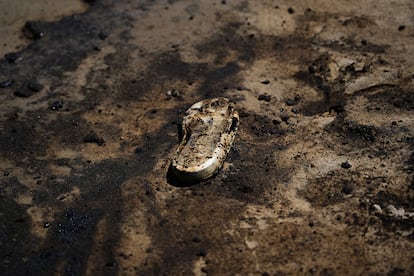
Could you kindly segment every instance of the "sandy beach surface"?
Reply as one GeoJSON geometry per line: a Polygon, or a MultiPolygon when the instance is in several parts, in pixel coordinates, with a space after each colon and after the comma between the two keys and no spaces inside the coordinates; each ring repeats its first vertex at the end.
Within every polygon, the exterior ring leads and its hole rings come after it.
{"type": "Polygon", "coordinates": [[[308,1],[174,0],[0,1],[0,275],[410,275],[414,272],[414,3],[410,0],[308,1]],[[181,185],[167,180],[167,171],[179,141],[179,128],[186,109],[198,100],[224,96],[235,103],[240,116],[240,124],[233,147],[222,169],[215,177],[193,185],[181,185]]]}

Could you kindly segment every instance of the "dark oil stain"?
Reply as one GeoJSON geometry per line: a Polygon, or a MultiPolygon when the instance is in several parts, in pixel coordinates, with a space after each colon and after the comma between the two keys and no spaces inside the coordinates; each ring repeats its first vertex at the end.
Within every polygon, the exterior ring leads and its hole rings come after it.
{"type": "Polygon", "coordinates": [[[387,85],[389,86],[384,86],[374,87],[370,89],[371,93],[364,94],[369,99],[370,103],[371,109],[374,109],[379,107],[397,111],[410,111],[414,110],[414,91],[407,91],[397,86],[391,85],[387,85]]]}
{"type": "Polygon", "coordinates": [[[376,139],[381,130],[373,126],[367,125],[362,125],[355,122],[346,120],[343,115],[338,115],[332,123],[327,126],[326,129],[329,133],[334,133],[338,134],[341,144],[346,144],[350,143],[354,146],[361,147],[365,147],[368,145],[373,143],[376,139]]]}
{"type": "Polygon", "coordinates": [[[298,195],[302,196],[314,206],[320,207],[324,207],[337,204],[346,201],[346,195],[352,194],[354,191],[352,178],[351,174],[347,175],[342,174],[337,172],[331,172],[331,174],[325,177],[317,178],[313,179],[307,184],[305,189],[298,192],[298,195]]]}
{"type": "Polygon", "coordinates": [[[281,137],[285,134],[283,130],[282,130],[280,126],[280,122],[277,120],[273,120],[266,116],[262,115],[253,114],[249,116],[248,116],[243,119],[243,123],[248,127],[250,128],[250,130],[255,136],[260,137],[268,137],[272,136],[277,137],[281,137]]]}
{"type": "Polygon", "coordinates": [[[31,243],[34,238],[30,233],[31,221],[26,212],[26,208],[23,206],[15,202],[10,194],[6,195],[2,192],[6,187],[7,183],[2,181],[0,188],[0,214],[1,218],[0,235],[0,241],[1,251],[0,256],[1,260],[0,265],[0,271],[4,275],[14,275],[18,274],[23,264],[23,258],[27,253],[31,251],[31,243]]]}
{"type": "MultiPolygon", "coordinates": [[[[228,155],[227,162],[232,163],[233,167],[216,175],[209,179],[193,185],[185,185],[177,192],[175,196],[166,202],[166,207],[159,211],[155,205],[147,214],[151,222],[148,226],[152,229],[152,239],[157,239],[156,247],[160,252],[159,257],[161,261],[154,263],[149,263],[146,269],[137,271],[143,274],[163,274],[169,271],[178,271],[184,274],[192,273],[192,263],[202,255],[208,259],[210,252],[219,241],[228,239],[228,235],[222,231],[222,224],[233,219],[241,213],[247,203],[251,203],[264,205],[268,204],[268,199],[264,195],[267,191],[276,189],[279,182],[287,181],[291,173],[281,169],[275,164],[273,154],[283,149],[283,146],[273,144],[269,146],[264,143],[262,147],[253,145],[247,141],[241,140],[236,137],[235,145],[228,155]]],[[[253,115],[248,119],[244,118],[244,123],[239,130],[248,132],[252,136],[256,135],[252,129],[252,125],[256,123],[253,115]]],[[[277,128],[270,119],[263,116],[262,120],[271,129],[277,128]]],[[[263,135],[260,131],[260,139],[272,139],[270,134],[263,135]]],[[[280,131],[276,136],[282,138],[284,133],[280,131]]]]}
{"type": "Polygon", "coordinates": [[[83,14],[79,14],[66,17],[59,21],[55,22],[32,21],[25,24],[25,33],[34,40],[28,47],[20,52],[7,54],[5,59],[0,59],[0,76],[6,75],[13,76],[18,82],[23,83],[29,75],[33,77],[33,72],[36,72],[36,77],[44,78],[51,82],[52,86],[61,84],[61,77],[63,72],[74,71],[85,57],[95,51],[94,47],[103,43],[99,35],[104,32],[108,35],[118,24],[116,20],[101,20],[106,17],[107,9],[111,7],[114,3],[104,3],[100,1],[83,14]],[[11,63],[16,66],[11,66],[11,63]]]}
{"type": "Polygon", "coordinates": [[[201,76],[199,75],[207,70],[207,65],[203,63],[199,64],[195,63],[187,63],[182,61],[180,55],[176,52],[165,52],[156,57],[152,63],[148,71],[153,74],[157,74],[158,79],[160,82],[169,80],[174,79],[194,79],[201,76]]]}
{"type": "MultiPolygon", "coordinates": [[[[69,275],[78,275],[84,273],[93,240],[94,233],[97,222],[105,216],[109,224],[106,228],[111,230],[105,234],[105,238],[108,242],[108,249],[106,258],[109,262],[115,258],[111,249],[116,243],[119,238],[118,223],[123,207],[123,202],[120,192],[121,183],[132,177],[148,173],[153,167],[154,159],[150,157],[154,151],[154,147],[159,147],[159,142],[163,136],[160,132],[156,137],[149,137],[150,144],[143,148],[140,153],[146,157],[144,162],[133,155],[126,159],[115,159],[86,165],[85,160],[76,159],[68,160],[62,159],[57,162],[61,165],[67,165],[73,167],[74,173],[70,176],[64,178],[65,185],[55,183],[55,179],[51,176],[44,184],[48,189],[42,192],[34,193],[34,201],[40,206],[54,206],[56,214],[54,221],[51,226],[44,246],[37,251],[25,250],[30,235],[25,238],[21,231],[30,231],[30,224],[24,227],[20,224],[22,230],[17,233],[22,244],[13,244],[13,252],[22,252],[19,257],[28,260],[17,268],[5,267],[6,271],[17,273],[26,273],[30,271],[55,272],[59,264],[64,264],[65,273],[69,275]],[[80,200],[75,201],[72,207],[66,209],[65,205],[60,203],[59,195],[69,192],[76,186],[80,188],[82,196],[80,200]],[[74,167],[86,167],[79,170],[74,167]],[[47,268],[40,266],[47,264],[47,268]]],[[[13,227],[14,222],[5,220],[4,227],[13,227]]],[[[10,234],[4,233],[4,238],[13,238],[10,234]]],[[[113,267],[109,266],[102,270],[108,269],[112,271],[113,267]]],[[[15,211],[19,208],[12,207],[15,211]]],[[[29,222],[29,218],[23,220],[29,222]]]]}
{"type": "MultiPolygon", "coordinates": [[[[128,46],[129,31],[121,32],[123,41],[117,43],[117,52],[104,58],[110,69],[97,76],[95,82],[103,83],[91,91],[81,88],[85,98],[77,103],[64,103],[60,109],[43,111],[57,113],[56,119],[49,124],[38,123],[36,117],[23,119],[16,118],[5,123],[5,131],[0,134],[0,151],[24,170],[34,169],[40,175],[39,182],[43,187],[33,192],[35,204],[41,207],[54,207],[55,216],[44,243],[39,249],[30,249],[34,238],[30,233],[31,227],[25,208],[9,199],[11,195],[27,188],[16,182],[9,192],[5,188],[17,179],[9,177],[7,182],[2,182],[0,208],[5,217],[1,217],[0,239],[4,247],[1,255],[5,261],[0,264],[5,274],[54,274],[62,265],[66,275],[84,275],[98,221],[107,218],[105,241],[105,266],[102,271],[109,274],[117,272],[115,249],[120,239],[119,222],[126,206],[121,195],[121,185],[129,179],[139,176],[145,177],[153,171],[156,161],[174,148],[179,140],[166,136],[165,132],[177,128],[174,123],[188,104],[179,102],[177,109],[166,111],[167,122],[157,133],[145,134],[144,143],[137,143],[136,151],[129,156],[97,162],[81,159],[33,160],[35,156],[45,156],[49,141],[75,148],[86,141],[104,145],[104,141],[87,136],[97,130],[108,131],[116,135],[121,131],[115,126],[91,125],[83,119],[84,112],[94,109],[105,98],[117,103],[140,102],[144,97],[155,103],[164,91],[158,91],[156,86],[169,81],[200,82],[196,97],[200,98],[221,96],[225,90],[240,86],[240,61],[250,66],[258,57],[275,56],[280,59],[294,57],[291,61],[305,68],[295,75],[296,79],[314,88],[324,96],[320,103],[303,103],[302,112],[306,115],[316,115],[332,109],[342,111],[345,103],[339,84],[326,82],[327,67],[326,56],[316,57],[310,49],[312,41],[299,37],[275,37],[260,35],[239,35],[242,23],[229,23],[210,39],[196,46],[200,54],[213,54],[215,58],[213,64],[184,62],[176,52],[168,51],[155,56],[145,72],[133,77],[122,75],[129,59],[140,49],[128,46]],[[71,176],[62,177],[64,185],[45,168],[51,164],[72,167],[71,176]],[[81,198],[67,205],[60,196],[71,191],[75,186],[81,190],[81,198]],[[104,81],[110,77],[116,84],[110,94],[104,81]]],[[[192,274],[194,260],[210,257],[215,246],[232,242],[223,231],[223,224],[239,217],[247,203],[266,205],[270,203],[266,195],[291,178],[291,171],[275,163],[275,155],[287,147],[282,143],[286,135],[279,122],[267,116],[243,112],[239,131],[254,139],[236,138],[235,145],[227,160],[233,166],[210,179],[189,187],[179,187],[172,198],[166,199],[165,209],[155,205],[157,187],[145,182],[140,183],[137,192],[146,208],[146,226],[153,242],[152,249],[159,254],[144,267],[136,268],[137,274],[192,274]]],[[[0,61],[1,80],[15,74],[17,83],[24,83],[28,72],[39,72],[39,76],[50,77],[54,86],[61,83],[60,77],[66,72],[75,70],[82,60],[94,51],[112,30],[132,20],[119,14],[110,14],[115,1],[93,1],[93,7],[85,14],[68,17],[55,23],[35,22],[32,33],[42,32],[43,36],[17,55],[23,57],[22,61],[4,59],[0,61]]],[[[325,206],[344,201],[344,196],[355,193],[357,188],[348,176],[340,175],[335,179],[319,179],[308,186],[307,200],[317,206],[325,206]]],[[[326,129],[329,135],[340,135],[340,140],[356,147],[365,147],[376,140],[380,130],[368,125],[362,125],[346,120],[340,114],[326,129]]],[[[368,44],[356,46],[350,41],[346,46],[328,42],[326,46],[331,49],[363,51],[381,53],[386,47],[368,44]]],[[[377,95],[387,103],[404,110],[412,110],[412,98],[408,95],[401,103],[392,101],[392,97],[377,95]]],[[[140,6],[143,11],[155,1],[147,1],[140,6]]],[[[379,195],[378,200],[393,202],[385,196],[379,195]]],[[[156,117],[160,113],[155,109],[150,115],[156,117]]],[[[408,199],[397,199],[409,204],[408,199]]],[[[248,8],[245,1],[241,9],[248,8]]]]}
{"type": "Polygon", "coordinates": [[[56,120],[52,121],[50,125],[49,132],[49,136],[56,140],[65,145],[72,146],[78,145],[84,142],[85,138],[91,134],[97,127],[88,123],[82,118],[81,113],[74,113],[70,114],[58,114],[56,120]]]}
{"type": "Polygon", "coordinates": [[[23,33],[30,39],[32,39],[36,40],[41,39],[44,35],[43,31],[41,29],[40,22],[33,22],[29,21],[27,22],[26,22],[23,29],[23,33]]]}
{"type": "Polygon", "coordinates": [[[218,97],[223,96],[223,90],[226,90],[230,85],[230,87],[239,82],[235,77],[238,72],[240,71],[240,67],[235,62],[231,62],[221,67],[215,68],[209,72],[206,72],[205,76],[206,78],[204,82],[201,86],[199,90],[201,94],[205,97],[218,97]]]}
{"type": "Polygon", "coordinates": [[[307,70],[297,72],[294,76],[297,80],[313,88],[323,96],[321,101],[313,102],[306,102],[298,109],[304,116],[311,116],[333,110],[339,113],[343,112],[344,107],[346,103],[346,100],[343,94],[343,85],[335,81],[328,81],[330,74],[329,62],[331,62],[330,55],[326,53],[321,55],[309,63],[307,70]]]}
{"type": "MultiPolygon", "coordinates": [[[[344,28],[356,28],[364,30],[370,28],[373,30],[380,32],[381,30],[373,18],[364,15],[351,17],[342,21],[338,19],[338,15],[325,12],[318,12],[314,10],[306,10],[304,13],[295,17],[298,27],[296,31],[297,35],[300,35],[308,31],[312,23],[316,22],[324,25],[337,24],[335,27],[339,29],[344,28]]],[[[377,53],[375,54],[383,53],[391,46],[387,45],[380,45],[369,42],[369,37],[362,37],[360,41],[355,41],[355,35],[347,37],[342,37],[337,40],[320,40],[317,35],[312,39],[314,43],[338,52],[354,52],[377,53]]]]}
{"type": "Polygon", "coordinates": [[[238,22],[230,22],[220,29],[215,36],[201,44],[197,45],[196,47],[200,54],[214,54],[215,57],[214,62],[218,65],[222,65],[222,61],[229,57],[233,57],[234,56],[233,60],[236,60],[249,63],[253,62],[256,56],[256,49],[260,49],[260,42],[262,41],[257,41],[254,37],[242,36],[237,33],[243,27],[242,23],[238,22]]]}
{"type": "MultiPolygon", "coordinates": [[[[140,274],[162,274],[171,271],[178,271],[185,274],[192,273],[192,263],[202,255],[208,258],[212,245],[228,237],[221,230],[222,221],[229,221],[240,213],[247,203],[268,204],[268,200],[264,195],[267,191],[275,189],[279,182],[286,181],[290,176],[290,172],[282,170],[275,164],[273,155],[278,151],[283,150],[284,146],[272,143],[270,147],[265,141],[277,138],[283,139],[284,133],[277,124],[265,116],[258,116],[254,114],[250,114],[243,117],[239,131],[248,132],[250,136],[256,136],[261,139],[263,146],[254,146],[249,141],[240,140],[236,137],[235,145],[228,155],[227,162],[234,164],[229,170],[223,171],[209,179],[201,182],[188,185],[181,185],[182,183],[170,183],[182,189],[177,191],[175,196],[166,202],[166,207],[159,211],[157,206],[150,205],[147,213],[152,239],[158,241],[152,245],[157,249],[159,261],[155,262],[149,261],[146,268],[140,268],[136,271],[140,274]],[[260,121],[261,130],[257,133],[253,127],[260,121]],[[201,241],[194,243],[194,239],[201,241]],[[274,179],[279,179],[275,183],[274,179]]],[[[153,197],[156,191],[148,193],[148,197],[153,197]]],[[[151,199],[144,202],[155,202],[151,199]]]]}
{"type": "Polygon", "coordinates": [[[27,157],[32,156],[35,154],[41,154],[45,152],[45,148],[42,142],[42,138],[39,134],[39,132],[34,125],[32,125],[28,122],[17,119],[12,119],[5,122],[3,126],[3,130],[0,134],[0,152],[2,152],[3,156],[11,158],[21,157],[27,157]]]}

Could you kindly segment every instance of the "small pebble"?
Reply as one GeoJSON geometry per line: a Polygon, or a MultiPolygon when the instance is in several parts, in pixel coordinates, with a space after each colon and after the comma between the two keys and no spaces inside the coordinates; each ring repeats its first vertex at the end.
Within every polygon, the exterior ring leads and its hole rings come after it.
{"type": "Polygon", "coordinates": [[[345,163],[344,161],[341,165],[342,168],[347,169],[351,168],[352,166],[347,160],[345,163]]]}
{"type": "Polygon", "coordinates": [[[405,25],[401,25],[398,27],[398,31],[402,31],[406,28],[405,25]]]}
{"type": "Polygon", "coordinates": [[[373,207],[376,212],[381,213],[382,213],[382,208],[377,204],[373,204],[373,207]]]}
{"type": "Polygon", "coordinates": [[[309,73],[313,74],[316,73],[317,69],[318,68],[314,65],[310,65],[308,68],[309,73]]]}
{"type": "Polygon", "coordinates": [[[200,257],[204,257],[208,254],[207,253],[205,250],[201,249],[202,250],[198,251],[196,255],[200,257]]]}
{"type": "Polygon", "coordinates": [[[28,87],[31,91],[35,92],[38,92],[42,90],[44,86],[36,81],[31,81],[28,83],[28,87]]]}
{"type": "Polygon", "coordinates": [[[7,171],[6,171],[2,174],[5,176],[9,176],[9,172],[7,171]]]}
{"type": "Polygon", "coordinates": [[[9,87],[14,84],[14,81],[9,79],[10,80],[7,80],[0,82],[0,88],[5,88],[9,87]]]}
{"type": "Polygon", "coordinates": [[[18,97],[27,98],[33,95],[33,92],[26,88],[27,87],[23,87],[20,89],[15,91],[13,94],[18,97]]]}
{"type": "Polygon", "coordinates": [[[288,123],[289,117],[287,114],[282,114],[281,116],[281,120],[286,123],[288,123]]]}
{"type": "Polygon", "coordinates": [[[118,265],[116,261],[111,262],[106,263],[106,265],[104,266],[109,267],[117,267],[117,265],[118,265]]]}
{"type": "Polygon", "coordinates": [[[269,80],[265,80],[261,82],[261,83],[266,85],[270,83],[270,81],[269,80]]]}
{"type": "Polygon", "coordinates": [[[194,237],[192,240],[192,242],[197,243],[201,242],[201,239],[197,237],[194,237]]]}
{"type": "Polygon", "coordinates": [[[180,96],[180,95],[179,91],[175,90],[176,89],[170,89],[172,90],[168,90],[167,93],[168,96],[176,97],[180,96]]]}
{"type": "Polygon", "coordinates": [[[270,102],[271,101],[271,97],[270,95],[262,94],[260,95],[259,95],[258,99],[259,101],[263,101],[270,102]]]}
{"type": "Polygon", "coordinates": [[[106,141],[102,138],[97,136],[96,134],[92,133],[87,135],[86,135],[83,140],[86,143],[95,143],[99,146],[102,146],[105,142],[106,141]]]}
{"type": "Polygon", "coordinates": [[[62,102],[58,100],[59,101],[55,101],[50,104],[49,108],[52,110],[58,110],[62,108],[63,108],[63,102],[62,102]]]}
{"type": "Polygon", "coordinates": [[[108,36],[106,33],[102,32],[101,31],[98,35],[98,36],[101,40],[105,40],[108,36]]]}
{"type": "Polygon", "coordinates": [[[291,14],[293,14],[295,12],[293,8],[291,7],[288,8],[288,13],[291,14]]]}
{"type": "Polygon", "coordinates": [[[294,99],[289,99],[285,100],[286,105],[291,106],[298,104],[296,103],[298,102],[294,99]]]}
{"type": "Polygon", "coordinates": [[[342,189],[342,193],[346,194],[349,195],[347,194],[352,194],[353,190],[352,186],[347,183],[343,185],[342,189]]]}

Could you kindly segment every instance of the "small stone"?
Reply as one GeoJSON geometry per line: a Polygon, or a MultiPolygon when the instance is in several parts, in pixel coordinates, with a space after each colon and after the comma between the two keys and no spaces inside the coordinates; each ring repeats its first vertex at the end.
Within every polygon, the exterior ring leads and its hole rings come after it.
{"type": "Polygon", "coordinates": [[[314,65],[310,65],[308,68],[309,73],[313,74],[316,73],[317,69],[318,68],[314,65]]]}
{"type": "Polygon", "coordinates": [[[353,189],[351,185],[347,183],[345,183],[342,188],[342,193],[347,194],[347,195],[352,193],[353,191],[353,189]]]}
{"type": "Polygon", "coordinates": [[[45,222],[47,223],[44,223],[43,227],[45,228],[49,228],[51,224],[49,222],[45,222]]]}
{"type": "Polygon", "coordinates": [[[405,25],[401,25],[398,27],[398,31],[402,31],[407,27],[405,25]]]}
{"type": "Polygon", "coordinates": [[[104,266],[109,267],[117,267],[117,265],[118,265],[116,261],[112,261],[112,262],[105,263],[107,264],[104,266]]]}
{"type": "Polygon", "coordinates": [[[83,140],[86,143],[95,143],[99,146],[102,146],[105,142],[106,141],[102,138],[97,136],[96,134],[92,133],[87,135],[86,135],[83,140]]]}
{"type": "Polygon", "coordinates": [[[196,255],[200,257],[205,257],[207,254],[208,253],[204,250],[202,249],[198,251],[196,255]]]}
{"type": "Polygon", "coordinates": [[[265,80],[261,82],[261,83],[266,85],[271,83],[270,82],[269,80],[265,80]]]}
{"type": "Polygon", "coordinates": [[[33,95],[33,92],[26,88],[27,87],[22,87],[22,88],[14,92],[13,94],[18,97],[27,98],[33,95]]]}
{"type": "Polygon", "coordinates": [[[382,207],[381,209],[380,205],[376,204],[373,204],[373,207],[376,212],[381,213],[382,213],[382,207]]]}
{"type": "Polygon", "coordinates": [[[49,107],[52,110],[58,110],[62,108],[63,108],[63,102],[58,100],[53,102],[52,102],[49,107]]]}
{"type": "Polygon", "coordinates": [[[34,80],[35,81],[30,81],[28,84],[28,88],[32,91],[36,93],[37,92],[41,91],[42,90],[44,86],[36,81],[34,80]]]}
{"type": "Polygon", "coordinates": [[[176,89],[170,89],[172,90],[168,90],[167,93],[168,96],[176,97],[180,96],[180,95],[179,91],[175,90],[176,89]]]}
{"type": "Polygon", "coordinates": [[[14,81],[9,79],[10,80],[7,80],[0,82],[0,88],[5,88],[9,87],[14,84],[14,81]]]}
{"type": "Polygon", "coordinates": [[[345,163],[344,161],[341,165],[342,168],[347,169],[351,168],[352,166],[347,160],[345,163]]]}
{"type": "Polygon", "coordinates": [[[286,114],[282,114],[281,116],[281,120],[286,123],[288,122],[289,118],[290,117],[286,114]]]}
{"type": "Polygon", "coordinates": [[[286,100],[285,101],[286,105],[291,106],[298,104],[296,103],[298,102],[294,99],[290,99],[290,98],[286,100]]]}
{"type": "Polygon", "coordinates": [[[270,102],[271,101],[271,97],[270,95],[262,94],[260,95],[259,95],[258,99],[259,101],[263,101],[270,102]]]}
{"type": "Polygon", "coordinates": [[[194,237],[192,240],[192,242],[197,243],[201,242],[201,239],[197,237],[194,237]]]}
{"type": "Polygon", "coordinates": [[[108,36],[106,33],[102,32],[101,31],[98,35],[98,36],[101,40],[105,40],[108,36]]]}
{"type": "Polygon", "coordinates": [[[7,171],[6,171],[2,174],[5,176],[9,176],[9,172],[7,171]]]}
{"type": "Polygon", "coordinates": [[[291,14],[293,14],[295,12],[293,8],[291,7],[288,8],[288,13],[291,14]]]}

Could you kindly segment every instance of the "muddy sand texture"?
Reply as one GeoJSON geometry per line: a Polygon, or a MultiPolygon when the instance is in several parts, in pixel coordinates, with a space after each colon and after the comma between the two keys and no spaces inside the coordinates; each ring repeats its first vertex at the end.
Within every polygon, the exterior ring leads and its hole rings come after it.
{"type": "Polygon", "coordinates": [[[148,1],[99,0],[87,1],[90,6],[84,13],[71,15],[54,22],[30,21],[23,30],[33,39],[25,49],[7,53],[0,61],[0,171],[0,271],[2,275],[43,274],[91,275],[119,273],[144,275],[233,274],[269,275],[298,274],[336,275],[341,274],[372,274],[408,275],[414,272],[414,178],[414,2],[409,1],[250,1],[148,1]],[[171,158],[178,143],[178,129],[185,110],[196,101],[217,96],[227,97],[236,102],[241,122],[234,146],[221,172],[215,178],[187,187],[169,184],[165,178],[171,158]]]}

